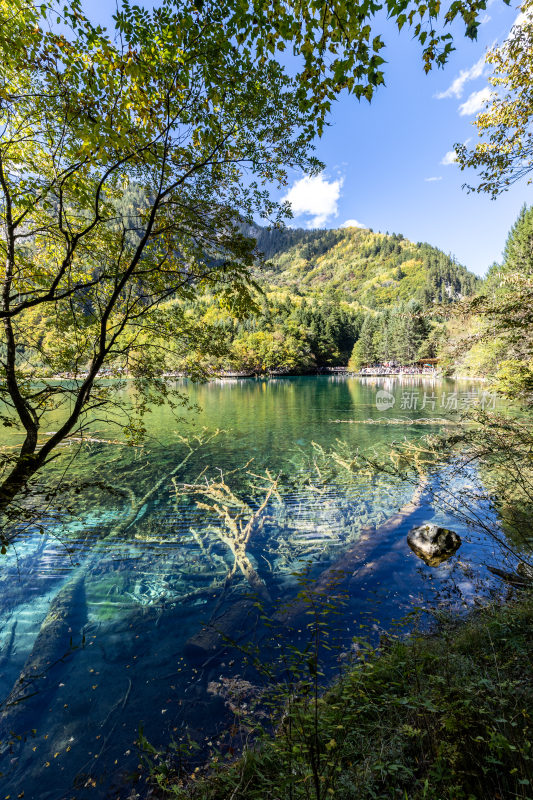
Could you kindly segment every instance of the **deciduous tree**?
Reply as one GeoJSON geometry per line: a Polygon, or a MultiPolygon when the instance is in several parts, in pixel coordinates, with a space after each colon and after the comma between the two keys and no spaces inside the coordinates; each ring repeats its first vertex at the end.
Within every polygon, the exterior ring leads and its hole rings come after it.
{"type": "Polygon", "coordinates": [[[263,185],[282,180],[289,164],[310,171],[314,165],[307,155],[308,112],[294,101],[294,84],[274,59],[257,60],[248,48],[228,40],[222,7],[164,6],[149,13],[126,4],[117,18],[115,40],[90,23],[75,0],[62,11],[59,29],[50,18],[53,7],[1,1],[0,29],[13,35],[0,37],[0,247],[2,258],[0,314],[3,324],[1,397],[5,404],[4,423],[21,425],[25,436],[19,452],[4,457],[0,497],[0,510],[4,510],[54,454],[59,443],[85,423],[88,414],[109,404],[116,387],[98,381],[103,368],[124,367],[137,381],[140,408],[169,394],[161,376],[164,359],[163,339],[170,350],[175,342],[208,346],[206,332],[165,303],[172,298],[189,297],[207,287],[237,314],[252,305],[249,269],[254,260],[253,241],[240,233],[243,219],[276,213],[263,185]],[[34,383],[43,365],[47,370],[69,371],[69,384],[34,383]],[[51,408],[62,413],[57,432],[43,440],[41,434],[42,419],[51,408]]]}
{"type": "Polygon", "coordinates": [[[510,34],[503,44],[489,51],[486,61],[493,69],[488,81],[494,91],[486,108],[475,120],[480,140],[473,149],[468,149],[464,144],[456,146],[457,159],[461,169],[473,168],[479,171],[481,180],[477,187],[468,187],[475,191],[488,193],[495,197],[523,178],[531,181],[530,175],[533,168],[533,4],[532,0],[526,0],[522,5],[518,23],[514,25],[510,34]]]}

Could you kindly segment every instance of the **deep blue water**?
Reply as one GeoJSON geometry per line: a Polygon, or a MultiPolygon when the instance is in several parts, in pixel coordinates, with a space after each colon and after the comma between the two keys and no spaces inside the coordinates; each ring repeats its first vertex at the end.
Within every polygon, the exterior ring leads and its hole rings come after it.
{"type": "Polygon", "coordinates": [[[237,676],[261,680],[243,665],[242,653],[227,646],[203,656],[191,647],[205,623],[211,620],[242,646],[249,640],[256,642],[265,661],[279,659],[279,648],[306,638],[305,618],[292,616],[290,626],[277,608],[298,593],[297,572],[308,565],[311,581],[351,552],[350,569],[337,591],[346,597],[330,625],[338,644],[326,665],[329,675],[346,658],[353,635],[379,636],[396,629],[393,622],[413,609],[430,603],[466,607],[491,588],[485,564],[495,562],[494,543],[424,497],[423,506],[390,533],[373,537],[372,532],[410,499],[414,486],[388,477],[344,469],[351,452],[387,452],[398,439],[411,440],[442,429],[445,419],[457,424],[461,407],[484,402],[482,384],[454,383],[426,379],[351,379],[326,376],[212,383],[198,387],[183,384],[183,389],[198,408],[172,414],[165,408],[153,408],[148,420],[149,441],[141,449],[122,446],[115,428],[95,422],[91,444],[70,443],[48,477],[57,478],[67,461],[66,489],[81,481],[91,485],[72,497],[74,516],[49,511],[42,533],[28,531],[4,559],[0,579],[0,699],[12,697],[2,725],[1,796],[40,798],[124,797],[141,764],[137,743],[140,723],[147,739],[158,748],[192,738],[200,743],[202,758],[219,742],[221,750],[231,747],[232,710],[214,687],[237,676]],[[207,499],[183,490],[183,486],[222,478],[233,494],[224,500],[233,515],[240,509],[242,527],[262,501],[272,479],[278,479],[279,496],[273,493],[248,542],[249,562],[273,601],[265,611],[275,619],[275,641],[246,603],[251,587],[240,571],[220,589],[234,558],[224,539],[229,530],[220,516],[195,505],[207,499]],[[457,554],[437,568],[429,568],[408,549],[405,536],[412,526],[429,520],[455,529],[464,540],[457,554]],[[181,469],[174,471],[188,451],[181,437],[208,436],[218,428],[221,432],[196,450],[181,469]],[[377,409],[376,396],[381,389],[392,395],[394,406],[377,409]],[[13,688],[18,686],[23,701],[13,704],[13,688]]]}

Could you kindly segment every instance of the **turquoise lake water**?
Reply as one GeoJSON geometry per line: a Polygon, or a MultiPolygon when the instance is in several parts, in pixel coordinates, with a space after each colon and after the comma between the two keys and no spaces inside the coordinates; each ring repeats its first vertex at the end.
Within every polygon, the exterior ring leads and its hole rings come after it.
{"type": "MultiPolygon", "coordinates": [[[[351,637],[365,632],[376,639],[406,612],[430,602],[466,607],[491,587],[485,565],[497,559],[492,541],[425,496],[421,507],[387,536],[371,534],[412,497],[413,483],[347,468],[355,452],[386,454],[397,440],[413,441],[459,421],[461,410],[493,402],[480,383],[442,381],[425,378],[364,379],[322,376],[215,382],[199,386],[179,384],[194,408],[175,411],[155,406],[147,417],[148,439],[143,447],[124,447],[117,427],[94,420],[88,442],[68,442],[47,478],[61,481],[73,515],[47,508],[42,533],[29,529],[4,559],[0,582],[0,699],[9,698],[1,734],[1,796],[43,798],[125,797],[129,782],[142,772],[137,744],[140,723],[147,739],[158,748],[193,737],[205,759],[218,740],[220,749],[231,748],[232,712],[220,687],[237,676],[254,679],[239,653],[222,640],[218,649],[202,653],[200,632],[206,623],[219,624],[234,641],[255,640],[266,659],[275,657],[277,647],[250,610],[251,581],[237,565],[228,542],[233,530],[213,506],[226,503],[230,516],[240,511],[241,532],[275,480],[277,486],[251,529],[245,558],[269,600],[266,607],[286,643],[305,635],[305,624],[295,615],[292,628],[277,609],[298,593],[297,572],[307,567],[312,580],[351,553],[350,574],[341,584],[346,600],[333,624],[340,643],[327,666],[331,674],[350,650],[351,637]],[[456,555],[438,567],[428,567],[409,550],[405,538],[409,528],[428,520],[455,529],[464,540],[456,555]],[[201,495],[200,486],[224,479],[226,495],[201,495]],[[188,451],[184,436],[195,450],[178,470],[188,451]]],[[[435,485],[446,476],[439,474],[430,478],[435,485]]],[[[48,431],[59,421],[49,418],[48,431]]]]}

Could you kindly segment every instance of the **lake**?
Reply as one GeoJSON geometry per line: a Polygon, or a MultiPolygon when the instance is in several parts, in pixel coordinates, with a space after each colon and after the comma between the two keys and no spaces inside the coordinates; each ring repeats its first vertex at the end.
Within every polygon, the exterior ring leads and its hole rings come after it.
{"type": "MultiPolygon", "coordinates": [[[[466,607],[492,587],[485,565],[496,561],[493,542],[423,494],[420,503],[387,529],[387,523],[411,500],[416,483],[352,466],[355,452],[387,454],[398,440],[410,442],[459,422],[461,410],[493,402],[481,383],[420,378],[303,377],[217,381],[203,385],[179,384],[191,408],[153,407],[147,417],[148,440],[141,448],[121,445],[121,431],[106,422],[93,420],[88,441],[67,443],[45,479],[60,482],[72,515],[49,505],[36,526],[29,527],[3,558],[0,580],[0,697],[9,699],[1,735],[2,797],[51,798],[126,797],[130,780],[142,772],[137,742],[140,724],[147,740],[160,749],[172,742],[201,761],[217,748],[226,753],[238,745],[227,689],[235,677],[259,681],[242,652],[253,640],[266,663],[293,642],[305,647],[307,617],[296,599],[303,570],[307,587],[332,575],[327,569],[348,566],[328,592],[344,599],[330,625],[337,643],[324,668],[328,676],[350,657],[352,637],[364,635],[378,642],[404,614],[430,603],[466,607]],[[426,566],[406,545],[406,534],[412,526],[429,520],[454,529],[464,540],[456,555],[436,568],[426,566]],[[252,596],[260,600],[274,627],[266,628],[252,596]],[[200,745],[195,756],[188,738],[200,745]]],[[[17,442],[17,434],[6,432],[5,445],[17,442]]],[[[434,473],[429,482],[436,484],[447,476],[434,473]]],[[[53,415],[47,422],[47,432],[56,429],[53,415]]]]}

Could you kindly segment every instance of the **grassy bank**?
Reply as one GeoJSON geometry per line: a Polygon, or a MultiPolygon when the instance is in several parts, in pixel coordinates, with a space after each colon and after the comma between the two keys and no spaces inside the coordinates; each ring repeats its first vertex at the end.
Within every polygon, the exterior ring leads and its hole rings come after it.
{"type": "Polygon", "coordinates": [[[274,736],[260,736],[238,761],[226,764],[216,756],[208,774],[178,777],[167,765],[152,767],[156,796],[195,800],[290,800],[328,798],[356,800],[395,798],[414,800],[498,800],[533,797],[533,695],[532,676],[533,654],[533,596],[527,594],[502,606],[494,606],[474,613],[464,622],[444,622],[436,636],[414,636],[404,643],[392,642],[379,654],[370,648],[361,649],[359,659],[325,695],[316,699],[305,683],[294,701],[289,700],[274,736]]]}

